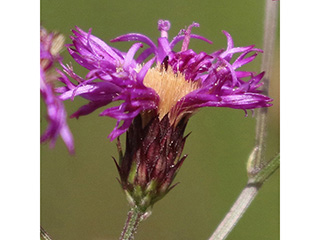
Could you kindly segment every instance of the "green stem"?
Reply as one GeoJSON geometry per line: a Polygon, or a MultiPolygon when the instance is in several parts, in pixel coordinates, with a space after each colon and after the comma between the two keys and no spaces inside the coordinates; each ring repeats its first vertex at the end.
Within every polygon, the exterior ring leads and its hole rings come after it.
{"type": "MultiPolygon", "coordinates": [[[[270,77],[272,70],[273,57],[275,41],[276,29],[277,25],[278,9],[278,2],[276,1],[266,0],[265,12],[264,31],[264,35],[263,48],[264,52],[262,58],[261,71],[266,71],[263,80],[263,84],[261,90],[264,95],[269,95],[269,87],[270,77]]],[[[257,117],[256,120],[256,126],[255,149],[255,156],[253,165],[259,168],[264,160],[264,156],[266,144],[267,132],[267,118],[268,108],[261,108],[256,110],[257,117]]]]}
{"type": "MultiPolygon", "coordinates": [[[[266,162],[265,157],[265,152],[267,136],[267,115],[268,111],[267,108],[262,108],[257,111],[255,146],[248,160],[247,166],[248,182],[246,186],[242,191],[230,210],[223,220],[209,239],[210,240],[223,240],[228,236],[249,206],[257,194],[264,181],[268,179],[279,167],[280,163],[280,157],[279,153],[273,160],[266,162]]],[[[273,54],[278,11],[278,3],[270,0],[266,0],[264,32],[264,47],[263,45],[264,52],[261,69],[266,72],[263,81],[262,93],[268,96],[269,82],[273,58],[273,54]]]]}
{"type": "Polygon", "coordinates": [[[236,225],[255,197],[263,183],[279,168],[280,164],[280,155],[278,154],[275,158],[270,161],[255,177],[249,178],[248,183],[239,196],[228,213],[212,235],[208,240],[222,240],[226,238],[236,225]]]}
{"type": "Polygon", "coordinates": [[[138,226],[142,219],[144,213],[137,207],[132,207],[128,213],[127,218],[124,227],[119,240],[133,240],[134,238],[134,234],[136,233],[138,226]]]}
{"type": "Polygon", "coordinates": [[[280,154],[277,154],[275,157],[254,176],[249,178],[248,184],[259,184],[261,185],[279,168],[280,164],[280,154]]]}
{"type": "Polygon", "coordinates": [[[251,184],[247,184],[247,185],[243,190],[234,204],[227,215],[225,217],[213,234],[209,239],[210,240],[221,240],[225,239],[232,230],[242,216],[243,214],[249,206],[252,201],[255,197],[258,192],[259,187],[260,186],[251,184]]]}

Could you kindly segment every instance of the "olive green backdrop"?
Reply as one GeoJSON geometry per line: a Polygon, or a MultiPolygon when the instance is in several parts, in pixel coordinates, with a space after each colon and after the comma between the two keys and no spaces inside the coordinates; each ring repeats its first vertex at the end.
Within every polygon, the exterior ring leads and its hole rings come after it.
{"type": "MultiPolygon", "coordinates": [[[[192,132],[188,139],[183,152],[189,154],[175,181],[181,183],[162,200],[155,205],[151,217],[140,225],[136,238],[140,240],[190,240],[207,239],[225,215],[246,183],[246,161],[254,144],[255,118],[249,114],[247,118],[242,110],[207,108],[201,110],[191,118],[186,132],[192,132]]],[[[115,125],[115,120],[98,116],[100,109],[86,117],[69,120],[69,125],[74,135],[76,151],[75,157],[69,155],[63,142],[60,138],[53,150],[47,144],[41,146],[41,224],[47,230],[54,240],[105,240],[118,239],[126,217],[128,206],[124,195],[116,179],[118,175],[111,156],[117,156],[115,143],[108,140],[107,136],[115,125]]],[[[155,41],[159,35],[157,24],[158,19],[167,19],[171,21],[170,38],[194,21],[200,23],[200,28],[194,28],[192,32],[204,36],[213,41],[213,45],[197,40],[191,40],[191,48],[198,52],[203,51],[209,52],[226,47],[226,39],[221,30],[227,30],[232,36],[237,47],[253,44],[262,49],[264,9],[264,1],[250,0],[214,0],[196,1],[188,0],[180,1],[104,0],[78,1],[64,0],[41,0],[41,24],[50,31],[55,30],[64,34],[69,42],[70,30],[76,25],[85,30],[92,28],[92,33],[107,42],[116,36],[130,32],[137,32],[145,34],[155,41]]],[[[279,170],[263,187],[249,209],[229,237],[230,240],[270,240],[279,239],[279,170]]],[[[275,63],[270,91],[270,95],[274,100],[274,106],[270,108],[269,123],[268,157],[274,156],[279,150],[279,56],[277,48],[275,55],[275,63]]],[[[87,101],[77,98],[74,102],[66,101],[66,108],[69,115],[87,101]]],[[[257,60],[244,68],[260,71],[261,55],[257,60]]],[[[41,132],[46,128],[45,115],[46,111],[42,103],[41,132]]],[[[113,43],[112,45],[126,51],[131,44],[125,43],[113,43]]],[[[63,54],[65,64],[73,61],[65,50],[63,54]]],[[[76,71],[82,76],[87,72],[74,64],[76,71]]]]}

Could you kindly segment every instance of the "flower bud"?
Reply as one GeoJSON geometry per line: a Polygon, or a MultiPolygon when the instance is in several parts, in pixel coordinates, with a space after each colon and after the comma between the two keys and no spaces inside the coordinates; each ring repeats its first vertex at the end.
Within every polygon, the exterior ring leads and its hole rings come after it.
{"type": "Polygon", "coordinates": [[[117,167],[121,178],[120,182],[126,194],[130,204],[140,207],[144,211],[168,193],[175,185],[171,186],[174,179],[186,156],[181,157],[185,141],[187,136],[183,136],[187,121],[186,119],[182,119],[176,126],[171,125],[167,115],[160,120],[157,116],[152,118],[144,127],[142,116],[138,115],[134,120],[127,133],[126,149],[123,157],[121,148],[119,151],[120,158],[117,167]]]}

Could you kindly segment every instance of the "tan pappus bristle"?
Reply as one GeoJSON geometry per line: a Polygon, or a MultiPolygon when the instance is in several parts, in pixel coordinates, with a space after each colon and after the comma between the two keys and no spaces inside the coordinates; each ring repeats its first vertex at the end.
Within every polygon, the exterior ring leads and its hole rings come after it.
{"type": "Polygon", "coordinates": [[[59,54],[62,50],[64,46],[65,40],[65,39],[64,35],[60,34],[55,34],[53,39],[51,48],[50,50],[52,55],[55,56],[59,54]]]}
{"type": "MultiPolygon", "coordinates": [[[[161,119],[168,113],[169,113],[179,100],[181,100],[184,96],[193,91],[199,88],[199,81],[187,81],[182,73],[175,73],[169,65],[167,71],[161,71],[159,66],[149,69],[149,70],[144,79],[144,85],[153,89],[154,89],[160,98],[158,109],[159,118],[161,119]]],[[[177,116],[169,116],[170,120],[172,124],[177,116]]]]}
{"type": "MultiPolygon", "coordinates": [[[[40,31],[41,41],[45,42],[44,43],[44,47],[48,49],[45,49],[50,52],[55,59],[60,53],[63,50],[65,42],[65,38],[64,35],[58,33],[52,32],[54,33],[48,34],[47,31],[43,28],[41,28],[40,31]]],[[[41,67],[45,69],[52,60],[46,59],[41,59],[41,63],[40,61],[41,67]]]]}

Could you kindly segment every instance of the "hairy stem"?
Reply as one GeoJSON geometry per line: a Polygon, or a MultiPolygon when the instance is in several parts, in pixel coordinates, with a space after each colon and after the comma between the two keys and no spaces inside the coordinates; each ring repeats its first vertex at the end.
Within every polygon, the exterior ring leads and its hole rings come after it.
{"type": "Polygon", "coordinates": [[[124,227],[119,240],[133,240],[134,238],[134,234],[136,233],[138,226],[142,219],[144,213],[137,207],[132,207],[128,213],[127,218],[124,227]]]}

